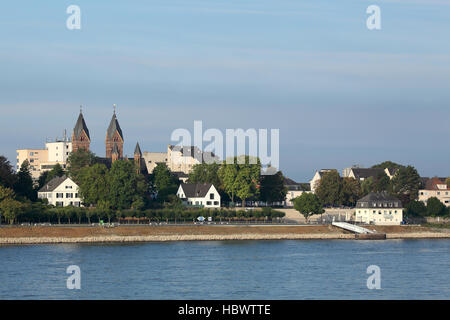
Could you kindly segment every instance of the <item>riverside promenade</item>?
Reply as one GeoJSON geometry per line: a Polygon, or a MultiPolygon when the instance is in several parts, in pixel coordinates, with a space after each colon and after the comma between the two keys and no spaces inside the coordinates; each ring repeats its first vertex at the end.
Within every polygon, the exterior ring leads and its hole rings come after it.
{"type": "MultiPolygon", "coordinates": [[[[353,233],[328,225],[268,225],[264,226],[258,225],[196,225],[174,226],[120,226],[112,228],[85,226],[72,227],[68,226],[62,227],[55,226],[11,227],[0,227],[0,244],[36,244],[59,243],[96,243],[119,242],[156,242],[179,241],[218,241],[243,240],[353,240],[358,238],[353,233]]],[[[450,238],[450,230],[429,228],[417,226],[370,226],[376,230],[386,234],[386,239],[438,239],[450,238]]]]}

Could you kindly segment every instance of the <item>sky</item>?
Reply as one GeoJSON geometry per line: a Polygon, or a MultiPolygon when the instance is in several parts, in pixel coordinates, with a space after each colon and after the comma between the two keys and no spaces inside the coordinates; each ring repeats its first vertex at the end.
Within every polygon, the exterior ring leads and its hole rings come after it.
{"type": "Polygon", "coordinates": [[[280,168],[286,176],[300,182],[309,181],[319,168],[341,169],[357,164],[366,167],[388,160],[416,167],[422,176],[450,176],[450,0],[344,0],[340,1],[260,0],[201,0],[99,1],[76,0],[68,1],[17,1],[2,3],[0,10],[0,154],[6,156],[13,165],[16,161],[16,149],[43,148],[46,140],[62,136],[64,128],[71,135],[81,106],[91,137],[91,148],[98,156],[105,156],[105,133],[113,112],[113,104],[117,104],[117,115],[125,138],[124,153],[132,156],[137,140],[143,151],[166,152],[173,131],[179,127],[193,131],[194,120],[202,120],[203,128],[232,129],[280,129],[280,168]],[[81,30],[69,30],[66,26],[68,5],[78,5],[81,10],[81,30]],[[367,30],[368,5],[378,5],[381,10],[381,30],[367,30]]]}

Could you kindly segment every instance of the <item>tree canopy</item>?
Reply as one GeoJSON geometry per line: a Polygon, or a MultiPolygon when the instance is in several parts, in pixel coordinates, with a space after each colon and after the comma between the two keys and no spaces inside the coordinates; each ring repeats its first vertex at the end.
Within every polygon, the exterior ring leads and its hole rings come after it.
{"type": "Polygon", "coordinates": [[[421,185],[421,180],[419,175],[416,169],[411,166],[407,166],[409,167],[402,168],[398,171],[391,181],[392,185],[392,193],[400,199],[405,206],[411,201],[417,199],[419,190],[421,185]]]}
{"type": "Polygon", "coordinates": [[[342,204],[341,191],[341,179],[339,173],[335,170],[334,170],[324,173],[321,179],[318,183],[315,193],[324,205],[336,206],[342,204]]]}
{"type": "Polygon", "coordinates": [[[78,173],[82,168],[86,167],[91,166],[96,162],[96,158],[95,154],[90,151],[83,149],[78,149],[78,150],[70,153],[67,162],[67,168],[69,176],[76,182],[78,182],[78,173]]]}
{"type": "Polygon", "coordinates": [[[152,183],[153,193],[157,195],[158,202],[164,202],[168,201],[170,194],[175,194],[179,186],[179,182],[178,178],[174,175],[172,173],[166,165],[162,163],[158,163],[154,169],[150,178],[150,180],[152,183]]]}
{"type": "Polygon", "coordinates": [[[260,200],[271,204],[275,202],[282,202],[286,199],[287,189],[284,184],[284,177],[281,171],[279,171],[275,174],[271,175],[265,175],[261,176],[260,200]]]}
{"type": "Polygon", "coordinates": [[[14,189],[17,195],[33,201],[36,200],[36,192],[33,187],[33,181],[30,172],[30,166],[28,160],[25,160],[21,165],[20,169],[17,174],[17,178],[14,187],[14,189]]]}
{"type": "Polygon", "coordinates": [[[377,165],[372,166],[372,168],[377,168],[384,169],[389,168],[400,169],[406,167],[402,165],[391,161],[385,161],[379,164],[375,164],[377,165]]]}
{"type": "Polygon", "coordinates": [[[0,185],[7,187],[12,188],[15,182],[16,177],[15,176],[14,171],[10,163],[5,156],[0,156],[0,185]]]}
{"type": "Polygon", "coordinates": [[[219,176],[225,192],[229,195],[233,202],[236,195],[241,200],[244,208],[246,200],[255,197],[259,197],[260,187],[260,181],[261,163],[258,158],[247,156],[238,156],[240,157],[235,157],[222,164],[221,168],[219,170],[219,176]]]}
{"type": "Polygon", "coordinates": [[[318,196],[312,193],[305,192],[300,196],[293,200],[294,204],[294,208],[298,211],[305,217],[306,221],[313,215],[320,214],[324,213],[325,211],[323,207],[322,203],[318,196]]]}

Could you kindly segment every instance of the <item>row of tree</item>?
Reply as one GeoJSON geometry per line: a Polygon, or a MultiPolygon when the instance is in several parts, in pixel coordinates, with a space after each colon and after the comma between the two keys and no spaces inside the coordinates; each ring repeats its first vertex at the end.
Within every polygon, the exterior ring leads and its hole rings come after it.
{"type": "Polygon", "coordinates": [[[198,217],[202,216],[206,218],[211,217],[213,221],[272,221],[284,217],[285,213],[268,208],[264,208],[261,210],[248,210],[216,209],[184,209],[179,208],[175,209],[171,208],[138,210],[134,209],[113,210],[111,209],[79,207],[70,206],[62,207],[53,207],[44,205],[37,202],[25,210],[19,210],[13,215],[6,215],[5,218],[9,223],[63,223],[68,224],[79,223],[100,223],[101,221],[110,223],[114,222],[131,223],[168,222],[189,222],[196,221],[198,217]]]}

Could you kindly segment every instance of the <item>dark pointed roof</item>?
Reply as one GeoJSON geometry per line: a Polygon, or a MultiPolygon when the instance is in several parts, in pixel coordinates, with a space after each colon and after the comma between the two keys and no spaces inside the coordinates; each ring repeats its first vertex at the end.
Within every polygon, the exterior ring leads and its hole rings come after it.
{"type": "Polygon", "coordinates": [[[83,116],[81,112],[80,113],[75,126],[74,129],[74,138],[78,139],[83,131],[85,131],[86,134],[89,139],[90,139],[89,131],[86,124],[83,116]]]}
{"type": "Polygon", "coordinates": [[[138,142],[137,142],[134,153],[135,155],[139,155],[142,156],[142,153],[138,142]]]}
{"type": "Polygon", "coordinates": [[[205,197],[210,189],[212,185],[211,183],[205,183],[189,184],[182,183],[181,186],[186,197],[192,198],[193,197],[205,197]]]}
{"type": "Polygon", "coordinates": [[[122,139],[123,139],[123,135],[115,113],[114,113],[107,130],[107,137],[110,139],[112,139],[114,135],[115,132],[117,131],[122,139]]]}

